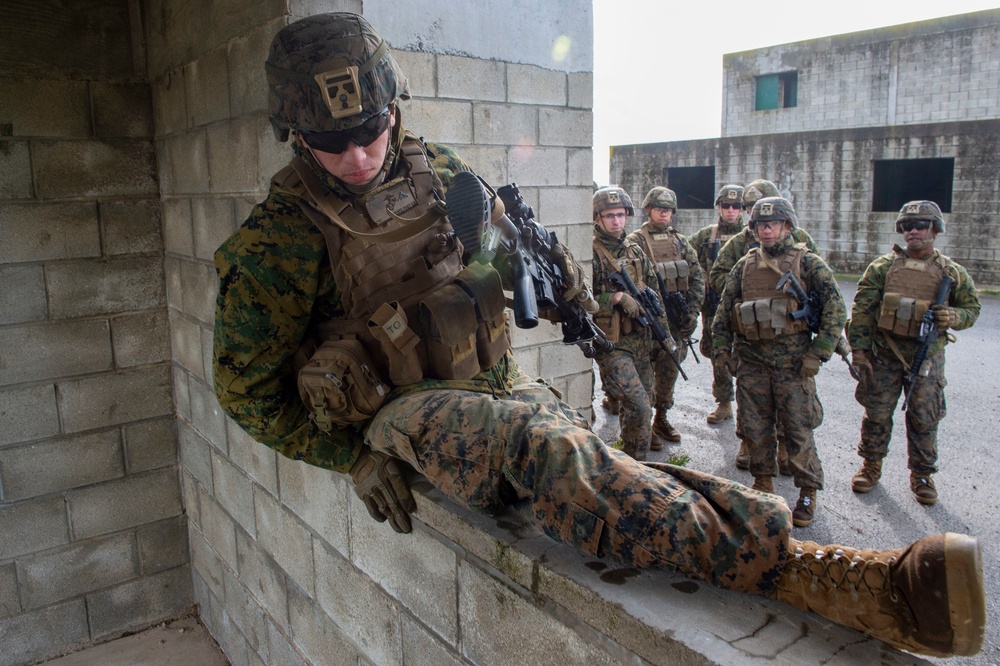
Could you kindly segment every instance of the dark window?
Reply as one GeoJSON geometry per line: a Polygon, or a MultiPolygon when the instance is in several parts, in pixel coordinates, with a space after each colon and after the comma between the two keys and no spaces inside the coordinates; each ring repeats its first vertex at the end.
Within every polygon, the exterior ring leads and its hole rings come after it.
{"type": "Polygon", "coordinates": [[[930,158],[932,159],[874,160],[874,174],[872,208],[873,212],[898,212],[907,201],[920,200],[931,200],[938,204],[943,212],[948,213],[951,207],[954,165],[954,158],[930,158]]]}
{"type": "Polygon", "coordinates": [[[755,111],[797,107],[797,71],[783,73],[766,75],[755,77],[756,88],[755,111]]]}
{"type": "Polygon", "coordinates": [[[665,169],[665,175],[666,186],[676,193],[679,209],[700,209],[713,208],[715,196],[714,186],[715,182],[715,166],[705,167],[677,167],[665,169]]]}

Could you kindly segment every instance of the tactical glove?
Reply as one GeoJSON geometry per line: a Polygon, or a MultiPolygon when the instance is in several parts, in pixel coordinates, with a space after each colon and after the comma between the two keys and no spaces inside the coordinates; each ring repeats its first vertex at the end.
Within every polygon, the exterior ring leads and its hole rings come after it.
{"type": "Polygon", "coordinates": [[[640,316],[641,309],[637,301],[630,295],[621,291],[622,296],[617,305],[630,317],[634,318],[640,316]]]}
{"type": "Polygon", "coordinates": [[[822,364],[822,361],[818,355],[812,352],[808,352],[803,358],[801,368],[801,376],[807,378],[815,377],[818,373],[822,364]]]}
{"type": "Polygon", "coordinates": [[[551,254],[553,259],[559,266],[563,273],[565,290],[561,293],[564,300],[571,303],[575,301],[588,313],[593,314],[599,310],[599,305],[594,298],[585,274],[581,266],[566,247],[560,243],[554,247],[551,254]]]}
{"type": "Polygon", "coordinates": [[[691,313],[684,318],[679,327],[680,338],[688,338],[694,333],[697,328],[698,314],[696,313],[691,313]]]}
{"type": "Polygon", "coordinates": [[[732,358],[728,351],[720,351],[715,354],[714,359],[714,363],[719,366],[724,367],[728,370],[731,375],[736,376],[738,368],[736,359],[732,358]]]}
{"type": "Polygon", "coordinates": [[[932,306],[933,315],[937,329],[942,333],[958,325],[960,320],[958,310],[943,304],[937,304],[932,306]]]}
{"type": "Polygon", "coordinates": [[[860,375],[860,384],[867,385],[873,380],[873,368],[870,356],[868,351],[863,349],[855,349],[852,353],[852,357],[853,365],[860,375]]]}
{"type": "Polygon", "coordinates": [[[412,530],[409,514],[416,509],[416,505],[400,466],[396,459],[366,447],[349,471],[355,486],[355,492],[365,505],[372,518],[379,522],[384,522],[388,519],[392,528],[399,533],[408,533],[412,530]]]}

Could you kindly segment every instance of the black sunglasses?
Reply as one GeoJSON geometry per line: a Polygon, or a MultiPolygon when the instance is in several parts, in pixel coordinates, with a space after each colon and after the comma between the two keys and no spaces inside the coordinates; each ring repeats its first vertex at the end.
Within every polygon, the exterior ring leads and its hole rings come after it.
{"type": "Polygon", "coordinates": [[[739,204],[723,203],[719,205],[723,209],[741,209],[741,206],[739,204]]]}
{"type": "Polygon", "coordinates": [[[903,232],[907,232],[913,230],[913,229],[922,230],[928,229],[931,225],[931,220],[907,220],[900,222],[899,225],[903,232]]]}
{"type": "Polygon", "coordinates": [[[390,109],[388,108],[381,113],[370,118],[358,126],[346,130],[338,131],[303,133],[303,138],[310,147],[323,152],[338,154],[343,153],[352,142],[361,147],[367,147],[386,131],[389,125],[390,115],[390,109]]]}

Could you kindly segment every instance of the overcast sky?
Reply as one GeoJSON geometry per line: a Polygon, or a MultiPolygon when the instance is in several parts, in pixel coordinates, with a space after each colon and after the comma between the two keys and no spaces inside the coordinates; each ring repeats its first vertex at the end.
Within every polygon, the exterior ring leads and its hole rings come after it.
{"type": "Polygon", "coordinates": [[[600,185],[608,184],[608,146],[718,137],[721,132],[722,55],[763,47],[1000,7],[998,0],[913,0],[889,3],[882,0],[839,0],[820,2],[797,0],[771,0],[767,2],[699,1],[681,3],[669,0],[594,0],[594,180],[600,185]]]}

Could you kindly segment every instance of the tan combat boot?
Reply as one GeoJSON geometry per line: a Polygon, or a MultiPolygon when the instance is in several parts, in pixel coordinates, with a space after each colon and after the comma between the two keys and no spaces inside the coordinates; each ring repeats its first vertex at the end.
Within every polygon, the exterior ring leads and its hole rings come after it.
{"type": "Polygon", "coordinates": [[[749,447],[746,440],[741,440],[740,447],[737,454],[735,464],[738,469],[744,470],[748,470],[750,466],[750,460],[749,447]]]}
{"type": "Polygon", "coordinates": [[[816,500],[816,489],[812,488],[801,488],[799,497],[795,507],[792,512],[793,525],[797,527],[805,527],[811,525],[815,516],[816,500]]]}
{"type": "Polygon", "coordinates": [[[666,408],[657,407],[654,416],[652,427],[653,434],[668,442],[676,443],[681,441],[681,435],[670,423],[666,417],[666,408]]]}
{"type": "Polygon", "coordinates": [[[790,541],[790,554],[772,597],[801,610],[811,611],[844,626],[864,633],[893,647],[914,653],[939,657],[976,655],[984,642],[986,616],[981,553],[977,538],[963,534],[947,533],[924,538],[903,549],[882,551],[860,550],[838,545],[821,546],[813,542],[790,541]]]}
{"type": "Polygon", "coordinates": [[[719,402],[715,410],[707,415],[706,419],[709,424],[716,424],[726,420],[732,418],[733,414],[731,401],[724,401],[719,402]]]}
{"type": "Polygon", "coordinates": [[[778,467],[779,473],[783,476],[792,476],[793,472],[790,462],[786,444],[783,440],[778,440],[777,455],[778,467]]]}
{"type": "Polygon", "coordinates": [[[772,494],[774,493],[773,484],[773,476],[765,476],[755,476],[753,484],[751,489],[772,494]]]}
{"type": "Polygon", "coordinates": [[[852,490],[856,493],[867,493],[871,491],[881,478],[882,460],[871,460],[865,459],[861,467],[852,479],[852,490]]]}
{"type": "Polygon", "coordinates": [[[919,503],[927,505],[931,505],[937,503],[938,495],[934,482],[930,475],[911,472],[910,480],[911,490],[919,503]]]}

